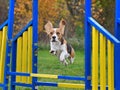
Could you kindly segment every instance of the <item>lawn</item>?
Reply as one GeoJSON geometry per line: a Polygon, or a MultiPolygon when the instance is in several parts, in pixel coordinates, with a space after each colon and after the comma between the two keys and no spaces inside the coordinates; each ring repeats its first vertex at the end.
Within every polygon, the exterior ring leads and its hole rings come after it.
{"type": "MultiPolygon", "coordinates": [[[[39,50],[38,55],[38,73],[43,74],[49,74],[62,75],[77,76],[84,76],[84,51],[80,50],[78,52],[78,50],[76,51],[75,60],[73,64],[69,64],[68,66],[64,66],[63,63],[62,65],[56,56],[50,54],[49,51],[50,50],[39,50]]],[[[84,82],[78,81],[71,81],[65,80],[49,79],[43,79],[39,78],[38,81],[53,82],[59,82],[68,83],[66,82],[71,83],[82,83],[84,82]]],[[[50,87],[39,87],[39,90],[84,90],[82,89],[74,89],[66,88],[50,87]]],[[[15,90],[32,90],[28,88],[17,87],[17,89],[15,90]]]]}
{"type": "Polygon", "coordinates": [[[59,59],[55,56],[50,54],[49,51],[50,50],[41,50],[40,52],[39,50],[38,57],[38,72],[41,73],[55,74],[68,75],[79,75],[77,76],[82,75],[84,75],[84,52],[82,51],[76,51],[75,60],[73,64],[68,64],[70,65],[66,66],[61,63],[60,63],[59,59]]]}
{"type": "MultiPolygon", "coordinates": [[[[61,63],[60,62],[56,56],[50,54],[49,51],[50,50],[40,50],[38,54],[38,61],[39,59],[38,64],[38,72],[44,74],[50,74],[63,75],[78,76],[84,76],[84,53],[81,49],[81,52],[80,50],[78,51],[77,49],[76,53],[75,60],[73,64],[69,64],[68,66],[65,66],[61,63]]],[[[84,82],[77,81],[73,81],[59,80],[51,79],[53,80],[49,79],[38,79],[41,81],[52,82],[50,81],[55,82],[62,82],[77,83],[82,83],[84,82]]],[[[64,88],[48,87],[40,87],[41,90],[83,90],[81,89],[70,89],[64,88]]]]}

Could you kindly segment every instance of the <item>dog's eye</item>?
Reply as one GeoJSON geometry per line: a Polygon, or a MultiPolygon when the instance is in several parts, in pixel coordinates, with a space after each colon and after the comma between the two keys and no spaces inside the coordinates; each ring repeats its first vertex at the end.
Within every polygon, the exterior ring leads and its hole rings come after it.
{"type": "Polygon", "coordinates": [[[50,32],[51,36],[53,33],[54,32],[50,32]]]}
{"type": "Polygon", "coordinates": [[[57,36],[58,35],[61,33],[57,32],[57,36]]]}

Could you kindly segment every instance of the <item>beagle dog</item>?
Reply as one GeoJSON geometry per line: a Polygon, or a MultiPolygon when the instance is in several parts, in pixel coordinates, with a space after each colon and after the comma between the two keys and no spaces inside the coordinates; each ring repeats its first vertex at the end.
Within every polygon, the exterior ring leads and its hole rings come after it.
{"type": "Polygon", "coordinates": [[[60,61],[61,62],[65,65],[68,65],[68,63],[66,59],[69,59],[70,63],[73,63],[74,62],[74,58],[75,54],[74,50],[70,44],[68,44],[64,37],[65,24],[66,24],[65,20],[62,19],[59,24],[59,27],[57,28],[53,28],[53,26],[51,22],[49,20],[45,26],[45,30],[48,35],[50,38],[50,53],[54,54],[54,55],[58,56],[58,57],[60,61]]]}

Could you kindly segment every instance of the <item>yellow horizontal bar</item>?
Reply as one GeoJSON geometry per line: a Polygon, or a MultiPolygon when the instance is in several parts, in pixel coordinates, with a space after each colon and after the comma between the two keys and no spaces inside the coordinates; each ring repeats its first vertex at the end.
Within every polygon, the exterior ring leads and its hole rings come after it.
{"type": "Polygon", "coordinates": [[[46,74],[35,74],[31,73],[30,76],[35,77],[48,78],[52,78],[57,79],[58,77],[58,75],[54,75],[46,74]]]}
{"type": "Polygon", "coordinates": [[[58,87],[59,87],[72,88],[79,88],[84,89],[85,87],[85,85],[83,84],[79,84],[67,83],[58,83],[58,87]]]}

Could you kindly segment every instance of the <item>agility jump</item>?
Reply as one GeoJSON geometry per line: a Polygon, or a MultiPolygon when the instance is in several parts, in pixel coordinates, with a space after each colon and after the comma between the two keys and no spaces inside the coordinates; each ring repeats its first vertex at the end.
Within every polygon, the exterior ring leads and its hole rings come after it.
{"type": "Polygon", "coordinates": [[[8,72],[10,71],[10,58],[11,52],[12,38],[13,25],[14,17],[13,18],[14,14],[14,9],[12,5],[14,5],[14,0],[10,0],[10,4],[9,8],[10,6],[9,11],[8,18],[0,27],[0,87],[4,90],[8,90],[8,86],[9,78],[8,72]]]}
{"type": "Polygon", "coordinates": [[[120,5],[120,0],[116,0],[116,4],[115,29],[115,36],[111,35],[108,31],[92,18],[91,11],[91,0],[85,0],[85,76],[65,76],[59,75],[39,74],[37,72],[37,64],[38,34],[38,0],[33,0],[32,4],[33,8],[32,14],[33,16],[31,21],[13,38],[12,38],[14,19],[14,10],[15,2],[14,0],[10,0],[10,6],[8,19],[5,23],[0,26],[0,87],[4,90],[8,90],[9,79],[11,80],[10,83],[10,90],[15,90],[15,86],[29,87],[33,90],[38,90],[37,86],[52,86],[56,87],[77,88],[82,88],[86,90],[120,90],[120,80],[119,76],[120,76],[119,70],[120,66],[120,57],[119,53],[120,49],[120,19],[120,11],[119,13],[120,5]],[[84,84],[66,83],[45,82],[38,81],[37,78],[47,78],[58,79],[71,80],[75,80],[84,81],[84,84]],[[10,60],[11,54],[10,56],[12,50],[12,57],[10,60]],[[100,78],[100,85],[98,85],[99,81],[98,81],[100,78]],[[100,76],[99,78],[98,72],[100,72],[100,76]],[[106,79],[106,75],[108,75],[108,79],[106,79]],[[100,70],[98,68],[100,64],[100,70]],[[106,68],[106,66],[108,68],[108,72],[106,68]],[[108,86],[107,84],[106,82],[108,82],[108,86]],[[105,62],[108,61],[107,63],[105,62]],[[100,59],[100,63],[99,62],[100,59]]]}

